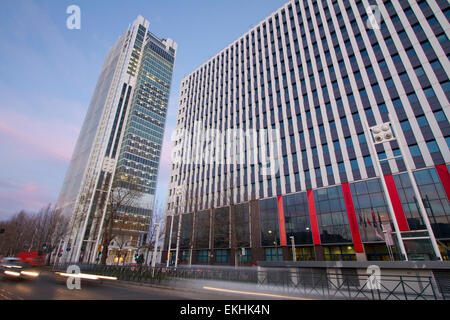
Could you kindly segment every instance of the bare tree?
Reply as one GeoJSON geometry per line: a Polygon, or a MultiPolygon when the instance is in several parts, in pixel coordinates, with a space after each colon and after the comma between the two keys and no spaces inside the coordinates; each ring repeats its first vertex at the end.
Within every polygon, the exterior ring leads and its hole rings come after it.
{"type": "Polygon", "coordinates": [[[148,232],[144,240],[139,248],[139,251],[142,250],[145,252],[145,257],[144,262],[148,263],[151,261],[147,260],[154,250],[156,244],[161,245],[164,235],[162,231],[164,228],[164,221],[165,213],[164,204],[157,198],[155,201],[150,219],[150,223],[148,232]],[[157,233],[158,223],[160,230],[159,236],[157,233]],[[158,236],[158,240],[156,237],[158,236]]]}
{"type": "Polygon", "coordinates": [[[12,217],[7,221],[1,223],[3,229],[5,229],[5,233],[1,235],[0,242],[0,254],[5,255],[15,255],[22,251],[43,251],[43,253],[51,253],[54,248],[59,242],[65,234],[67,230],[67,218],[62,215],[59,210],[57,210],[49,204],[49,205],[41,209],[38,213],[30,214],[22,211],[12,217]]]}
{"type": "MultiPolygon", "coordinates": [[[[103,201],[103,203],[106,207],[104,221],[104,227],[102,231],[102,247],[101,264],[106,264],[110,243],[117,235],[114,230],[118,225],[114,223],[120,217],[124,219],[124,215],[127,208],[135,206],[137,202],[142,197],[142,193],[136,184],[136,180],[125,175],[122,175],[119,171],[115,174],[115,178],[112,184],[110,194],[107,201],[103,201]]],[[[106,183],[104,188],[108,187],[108,183],[106,183]]],[[[123,219],[122,223],[125,223],[123,219]]]]}

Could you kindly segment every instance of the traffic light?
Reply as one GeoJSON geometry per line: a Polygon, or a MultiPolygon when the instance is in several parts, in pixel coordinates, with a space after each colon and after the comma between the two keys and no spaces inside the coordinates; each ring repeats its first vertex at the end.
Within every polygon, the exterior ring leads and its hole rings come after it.
{"type": "Polygon", "coordinates": [[[144,256],[145,255],[141,254],[137,256],[137,259],[135,255],[135,258],[137,264],[142,264],[144,261],[144,256]]]}

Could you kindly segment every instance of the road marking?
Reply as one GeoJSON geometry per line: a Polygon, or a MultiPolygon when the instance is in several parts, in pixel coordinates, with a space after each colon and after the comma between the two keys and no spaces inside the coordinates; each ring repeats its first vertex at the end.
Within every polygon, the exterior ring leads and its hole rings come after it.
{"type": "Polygon", "coordinates": [[[230,293],[243,294],[252,295],[263,296],[281,298],[285,299],[300,300],[311,300],[313,299],[306,298],[302,298],[290,296],[287,296],[279,295],[262,293],[254,292],[241,291],[225,289],[210,287],[208,287],[204,286],[203,289],[230,293]]]}
{"type": "Polygon", "coordinates": [[[1,296],[8,300],[23,300],[25,299],[21,297],[8,291],[4,289],[0,289],[4,294],[1,294],[0,292],[0,296],[1,296]]]}
{"type": "Polygon", "coordinates": [[[13,299],[0,293],[0,297],[1,297],[5,300],[11,300],[13,299]]]}

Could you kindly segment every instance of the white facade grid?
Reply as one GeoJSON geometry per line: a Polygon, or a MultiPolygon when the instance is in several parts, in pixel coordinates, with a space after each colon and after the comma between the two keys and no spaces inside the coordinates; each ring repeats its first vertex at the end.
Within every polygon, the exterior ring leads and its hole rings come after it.
{"type": "MultiPolygon", "coordinates": [[[[263,130],[265,113],[267,128],[272,128],[272,121],[277,131],[284,129],[286,143],[287,171],[281,153],[279,157],[279,174],[272,174],[261,179],[263,190],[260,194],[260,168],[256,163],[252,181],[252,144],[247,142],[241,134],[238,146],[231,140],[225,145],[234,152],[226,156],[234,167],[233,174],[228,169],[226,179],[235,179],[232,183],[226,181],[225,186],[235,188],[233,202],[248,202],[254,190],[255,198],[265,198],[277,194],[277,177],[280,181],[281,194],[303,191],[343,183],[338,163],[343,162],[347,182],[374,177],[366,168],[364,157],[370,156],[373,163],[377,156],[363,151],[359,141],[355,117],[359,118],[363,123],[368,121],[367,111],[372,112],[376,123],[382,123],[384,119],[377,102],[381,98],[394,122],[400,123],[379,63],[383,57],[391,73],[394,85],[417,140],[426,168],[434,164],[389,50],[381,31],[373,30],[376,43],[366,31],[367,15],[361,14],[361,1],[290,1],[255,26],[242,36],[183,79],[180,107],[184,112],[180,127],[190,129],[197,117],[205,127],[214,124],[217,115],[218,128],[222,133],[227,128],[249,130],[252,126],[263,130]],[[352,112],[344,80],[347,81],[357,107],[352,112]],[[373,73],[380,90],[374,92],[367,67],[373,68],[373,73]],[[366,63],[357,46],[363,43],[371,64],[366,63]],[[360,177],[355,177],[350,162],[356,158],[360,177]],[[245,171],[242,161],[237,172],[238,156],[242,156],[247,152],[245,171]],[[361,39],[359,43],[350,21],[356,22],[361,39]],[[350,138],[354,152],[351,158],[345,138],[350,138]],[[334,144],[337,140],[343,160],[338,160],[334,144]],[[327,163],[332,167],[333,181],[329,181],[326,167],[327,163]],[[340,53],[334,49],[332,34],[336,38],[340,53]],[[348,130],[340,123],[344,115],[348,124],[348,130]],[[300,188],[296,187],[296,170],[300,176],[300,188]],[[352,73],[355,63],[362,78],[352,73]],[[294,103],[298,99],[300,113],[298,118],[294,103]],[[318,162],[314,162],[313,147],[317,150],[318,162]],[[297,55],[294,43],[295,38],[301,51],[297,55]],[[321,66],[315,62],[316,50],[321,61],[321,66]],[[333,72],[329,68],[327,55],[332,60],[333,72]],[[335,130],[331,127],[329,115],[333,116],[335,130]],[[340,60],[345,68],[345,76],[341,73],[340,60]],[[293,125],[293,133],[289,133],[289,120],[293,125]],[[344,36],[340,27],[345,27],[348,36],[344,36]],[[270,96],[273,100],[273,114],[270,108],[270,96]],[[321,136],[319,126],[323,126],[324,140],[321,136]],[[309,172],[309,186],[306,180],[305,171],[309,172]],[[367,95],[365,99],[360,94],[364,88],[367,95]],[[322,147],[324,142],[330,151],[325,152],[322,147]],[[295,150],[291,144],[290,134],[295,142],[295,150]],[[354,54],[348,52],[348,40],[354,54]],[[294,152],[298,157],[294,169],[294,152]],[[309,105],[305,105],[303,96],[307,97],[309,105]],[[292,73],[289,67],[291,57],[293,68],[292,73]],[[324,107],[331,104],[331,113],[324,107]],[[286,74],[287,92],[283,79],[286,74]],[[306,160],[302,154],[302,150],[306,150],[306,160]],[[265,42],[264,29],[267,36],[267,47],[265,42]],[[341,95],[338,102],[335,93],[341,95]],[[320,38],[322,29],[325,39],[320,38]],[[316,167],[321,177],[316,176],[316,167]],[[333,89],[335,81],[338,89],[333,89]],[[318,101],[317,109],[313,101],[318,101]],[[293,92],[295,83],[297,92],[293,92]]],[[[188,158],[189,166],[174,167],[177,173],[179,168],[186,170],[186,175],[176,181],[178,185],[188,183],[194,188],[200,186],[204,209],[226,205],[222,199],[225,174],[224,165],[213,165],[221,151],[226,154],[223,141],[216,139],[214,146],[208,146],[208,160],[202,157],[201,136],[195,134],[191,137],[186,135],[181,146],[186,151],[190,145],[197,147],[194,164],[188,158]],[[195,166],[202,160],[207,160],[205,166],[195,166]],[[208,204],[205,198],[208,193],[208,204]]],[[[384,3],[378,3],[383,21],[382,27],[388,29],[411,83],[415,89],[425,115],[445,161],[449,163],[450,157],[447,144],[394,26],[384,3]]],[[[416,51],[445,114],[449,117],[448,101],[400,4],[394,1],[393,5],[407,34],[416,51]]],[[[448,74],[449,62],[441,46],[417,4],[411,0],[413,10],[429,39],[440,62],[448,74]]],[[[428,1],[448,36],[449,31],[448,22],[435,1],[428,1]]],[[[387,145],[382,148],[388,158],[394,156],[396,145],[387,145]]],[[[392,174],[400,171],[397,160],[388,160],[392,174]]],[[[403,132],[397,132],[399,143],[406,144],[403,132]]],[[[268,145],[273,155],[277,147],[270,138],[268,145]]],[[[414,161],[409,153],[404,155],[415,170],[414,161]]],[[[367,132],[361,131],[367,142],[371,139],[367,132]]],[[[173,209],[173,198],[168,197],[168,206],[173,209]]],[[[362,4],[364,8],[374,3],[363,0],[362,4]]]]}

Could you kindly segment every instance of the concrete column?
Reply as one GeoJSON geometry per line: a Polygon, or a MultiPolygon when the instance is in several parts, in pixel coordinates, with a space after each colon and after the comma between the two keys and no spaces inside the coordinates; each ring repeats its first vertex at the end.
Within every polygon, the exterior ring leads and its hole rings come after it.
{"type": "Polygon", "coordinates": [[[315,261],[325,261],[324,249],[322,245],[315,245],[314,248],[315,257],[315,261]]]}
{"type": "Polygon", "coordinates": [[[235,266],[238,262],[238,258],[236,255],[237,250],[236,245],[237,245],[235,227],[235,210],[234,206],[230,206],[230,212],[229,216],[230,222],[229,226],[230,226],[229,238],[230,248],[230,265],[235,266]]]}
{"type": "Polygon", "coordinates": [[[292,255],[289,250],[289,247],[287,246],[283,246],[282,248],[281,246],[283,259],[285,261],[292,261],[293,259],[292,260],[292,255]]]}
{"type": "Polygon", "coordinates": [[[264,261],[264,251],[261,247],[261,233],[259,215],[259,209],[258,200],[253,200],[249,202],[250,209],[251,231],[251,260],[252,264],[256,264],[258,260],[259,261],[264,261]]]}
{"type": "Polygon", "coordinates": [[[367,257],[365,253],[366,252],[361,252],[363,253],[356,253],[356,257],[357,261],[367,261],[367,257]]]}

